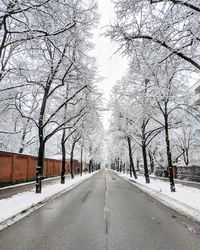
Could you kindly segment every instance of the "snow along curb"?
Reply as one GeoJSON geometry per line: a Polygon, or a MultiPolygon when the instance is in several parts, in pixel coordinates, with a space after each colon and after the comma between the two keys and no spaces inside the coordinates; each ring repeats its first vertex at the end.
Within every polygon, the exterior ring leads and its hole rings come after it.
{"type": "Polygon", "coordinates": [[[52,201],[63,194],[68,192],[73,189],[77,186],[85,181],[89,178],[98,173],[100,171],[96,171],[88,176],[82,180],[81,179],[75,183],[56,193],[47,197],[36,203],[30,206],[25,209],[23,209],[19,212],[9,217],[4,220],[0,221],[0,231],[20,220],[25,217],[29,215],[33,212],[37,210],[48,203],[52,201]]]}
{"type": "Polygon", "coordinates": [[[135,186],[141,190],[145,193],[149,195],[160,202],[164,205],[184,215],[190,219],[191,219],[194,221],[200,222],[200,211],[193,208],[189,206],[188,205],[174,199],[158,191],[151,189],[151,187],[146,187],[146,186],[131,179],[129,177],[123,176],[117,173],[120,177],[128,181],[135,186]]]}

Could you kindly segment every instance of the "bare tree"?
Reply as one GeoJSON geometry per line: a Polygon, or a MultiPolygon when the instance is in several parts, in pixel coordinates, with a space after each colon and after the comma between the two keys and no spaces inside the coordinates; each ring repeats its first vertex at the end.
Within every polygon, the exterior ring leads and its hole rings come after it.
{"type": "Polygon", "coordinates": [[[183,61],[194,68],[192,69],[199,72],[200,68],[199,54],[200,38],[199,40],[200,14],[200,5],[198,1],[166,0],[124,0],[126,1],[119,0],[115,2],[116,12],[116,20],[107,33],[110,37],[120,45],[120,50],[127,54],[132,55],[145,41],[149,46],[149,48],[157,48],[163,56],[159,61],[155,59],[155,63],[160,63],[170,57],[178,58],[183,61]]]}

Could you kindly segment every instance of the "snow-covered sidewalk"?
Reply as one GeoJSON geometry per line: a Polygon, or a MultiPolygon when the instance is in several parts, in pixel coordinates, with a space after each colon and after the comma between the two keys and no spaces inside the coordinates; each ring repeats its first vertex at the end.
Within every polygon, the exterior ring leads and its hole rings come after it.
{"type": "Polygon", "coordinates": [[[89,174],[90,173],[85,174],[81,177],[82,176],[77,176],[76,175],[74,179],[67,179],[65,184],[56,183],[47,185],[42,188],[42,193],[40,194],[36,194],[35,192],[35,188],[27,192],[22,192],[5,199],[1,199],[0,202],[0,230],[1,230],[14,223],[24,217],[28,215],[32,212],[36,210],[48,202],[52,200],[63,193],[73,188],[97,172],[96,172],[89,174]]]}
{"type": "Polygon", "coordinates": [[[170,186],[169,182],[167,182],[160,180],[152,179],[150,180],[151,184],[146,184],[145,182],[145,178],[142,176],[138,176],[138,179],[130,178],[128,174],[122,174],[118,173],[119,175],[128,180],[133,184],[161,202],[165,205],[178,211],[190,218],[196,221],[200,222],[200,189],[185,186],[181,184],[176,184],[176,192],[172,193],[170,190],[170,186]]]}

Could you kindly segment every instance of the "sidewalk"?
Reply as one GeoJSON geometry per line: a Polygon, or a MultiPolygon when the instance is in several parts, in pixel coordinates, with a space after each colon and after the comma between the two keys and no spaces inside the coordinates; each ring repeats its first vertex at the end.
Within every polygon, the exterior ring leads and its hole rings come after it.
{"type": "MultiPolygon", "coordinates": [[[[35,188],[35,181],[30,181],[32,182],[27,182],[19,184],[13,185],[8,186],[0,188],[0,200],[3,199],[8,198],[19,193],[26,192],[26,191],[30,191],[35,188]]],[[[60,176],[58,176],[56,177],[48,178],[43,180],[42,183],[42,187],[46,187],[44,186],[51,184],[56,184],[60,182],[60,176]]],[[[66,178],[66,182],[69,178],[70,180],[70,175],[67,175],[66,178]]]]}
{"type": "Polygon", "coordinates": [[[189,187],[179,183],[176,184],[176,192],[174,192],[174,193],[170,191],[170,185],[168,180],[168,182],[160,179],[150,178],[150,183],[146,185],[145,178],[142,176],[138,176],[138,179],[130,178],[128,174],[122,174],[117,172],[118,175],[129,181],[144,192],[148,194],[159,201],[166,206],[175,210],[183,214],[189,218],[195,221],[200,222],[200,189],[198,188],[193,187],[189,187]]]}
{"type": "MultiPolygon", "coordinates": [[[[196,182],[189,181],[177,179],[174,179],[175,184],[181,184],[185,186],[192,187],[199,189],[200,189],[200,183],[196,182]]],[[[169,178],[167,177],[159,177],[154,175],[150,175],[150,178],[153,179],[161,180],[167,182],[169,182],[169,178]]],[[[142,176],[141,174],[140,176],[142,176]]]]}
{"type": "Polygon", "coordinates": [[[94,174],[99,173],[97,171],[90,174],[88,173],[81,176],[76,175],[74,179],[71,179],[70,176],[67,176],[65,184],[60,184],[60,178],[58,177],[52,179],[48,181],[43,181],[42,193],[38,194],[35,193],[35,183],[23,184],[18,185],[1,189],[1,191],[4,190],[4,194],[3,194],[5,198],[0,199],[0,231],[19,220],[28,215],[34,211],[38,209],[62,194],[72,189],[84,181],[89,178],[94,174]]]}

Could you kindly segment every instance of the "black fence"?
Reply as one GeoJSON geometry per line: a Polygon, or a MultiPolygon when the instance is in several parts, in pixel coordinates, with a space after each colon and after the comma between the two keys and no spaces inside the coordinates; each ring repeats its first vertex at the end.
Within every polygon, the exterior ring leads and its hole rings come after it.
{"type": "Polygon", "coordinates": [[[196,165],[192,165],[190,166],[177,166],[176,178],[178,179],[192,181],[196,182],[200,182],[200,166],[196,165]]]}
{"type": "MultiPolygon", "coordinates": [[[[173,166],[173,173],[175,178],[177,179],[191,181],[196,182],[200,182],[200,166],[198,165],[193,165],[189,166],[173,166]]],[[[154,171],[155,176],[164,177],[168,177],[168,171],[165,169],[163,168],[159,168],[154,171]]]]}

